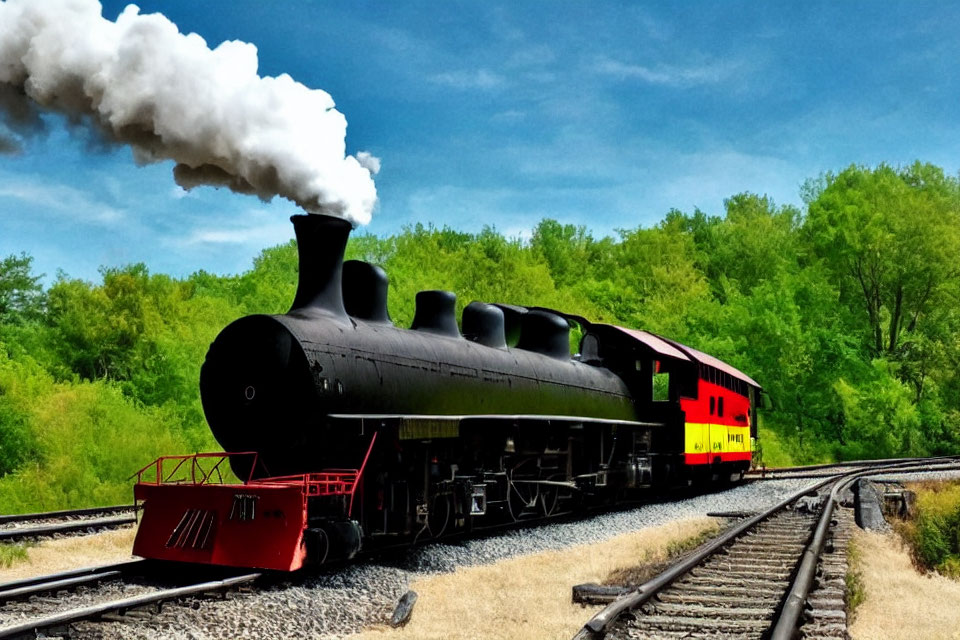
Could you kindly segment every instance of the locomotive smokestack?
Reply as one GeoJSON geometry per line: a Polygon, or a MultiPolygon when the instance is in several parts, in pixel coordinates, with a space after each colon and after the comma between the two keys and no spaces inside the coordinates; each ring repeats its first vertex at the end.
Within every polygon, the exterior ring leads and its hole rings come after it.
{"type": "Polygon", "coordinates": [[[344,219],[315,214],[291,216],[291,221],[294,225],[298,248],[299,264],[298,286],[292,306],[288,313],[311,313],[320,312],[347,320],[342,293],[342,278],[343,256],[352,225],[344,219]]]}

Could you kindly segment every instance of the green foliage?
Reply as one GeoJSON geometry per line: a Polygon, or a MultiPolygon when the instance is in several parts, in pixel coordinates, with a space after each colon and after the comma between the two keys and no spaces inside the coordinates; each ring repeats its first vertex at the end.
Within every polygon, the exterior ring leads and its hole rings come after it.
{"type": "Polygon", "coordinates": [[[860,319],[864,340],[875,356],[888,354],[899,357],[905,341],[913,334],[936,330],[936,321],[942,319],[941,307],[956,299],[959,273],[956,258],[960,250],[960,180],[944,175],[941,168],[919,163],[898,170],[883,164],[875,169],[852,166],[835,176],[826,175],[826,185],[817,199],[810,203],[805,232],[816,255],[822,259],[840,283],[843,300],[861,310],[860,319]]]}
{"type": "Polygon", "coordinates": [[[7,568],[28,560],[27,546],[19,543],[0,543],[0,568],[7,568]]]}
{"type": "Polygon", "coordinates": [[[889,363],[879,360],[874,362],[874,377],[855,388],[841,378],[834,385],[840,401],[844,417],[846,457],[858,458],[865,457],[894,457],[905,451],[920,449],[918,441],[920,424],[917,409],[913,403],[909,389],[891,374],[889,363]]]}
{"type": "Polygon", "coordinates": [[[48,374],[31,359],[11,360],[5,355],[3,343],[0,343],[0,476],[14,471],[25,464],[38,458],[36,435],[30,424],[30,413],[33,401],[49,392],[52,382],[48,374]]]}
{"type": "Polygon", "coordinates": [[[590,272],[591,257],[595,259],[596,255],[593,251],[595,243],[584,226],[562,225],[553,219],[544,219],[534,230],[531,241],[532,249],[541,256],[548,266],[550,274],[556,284],[560,286],[568,286],[576,283],[590,272]]]}
{"type": "Polygon", "coordinates": [[[778,431],[764,427],[763,422],[761,420],[756,446],[760,453],[759,458],[762,463],[770,467],[785,467],[797,465],[798,462],[788,450],[789,445],[784,443],[784,437],[779,434],[778,431]]]}
{"type": "Polygon", "coordinates": [[[919,564],[929,570],[935,570],[954,579],[960,579],[960,481],[947,483],[924,483],[917,487],[916,515],[912,521],[901,524],[898,529],[910,545],[919,564]]]}
{"type": "Polygon", "coordinates": [[[180,435],[177,417],[164,409],[143,406],[124,396],[116,385],[101,381],[75,384],[52,383],[35,396],[29,419],[37,442],[38,458],[0,479],[0,512],[13,513],[38,509],[49,510],[122,503],[133,500],[128,478],[138,467],[163,454],[186,451],[187,443],[180,435]]]}
{"type": "MultiPolygon", "coordinates": [[[[956,453],[960,447],[960,246],[960,181],[934,166],[918,163],[905,168],[855,166],[808,181],[801,190],[807,210],[775,205],[767,196],[741,192],[726,200],[721,215],[670,210],[658,225],[619,230],[615,237],[594,238],[588,229],[544,218],[527,242],[507,238],[491,227],[474,234],[417,224],[388,237],[354,233],[345,255],[384,266],[390,278],[388,308],[398,327],[411,324],[416,293],[426,288],[456,291],[458,312],[474,300],[556,308],[594,320],[641,328],[680,340],[733,364],[762,383],[775,403],[760,416],[761,460],[772,466],[853,458],[956,453]]],[[[0,260],[0,511],[114,502],[129,497],[128,475],[155,456],[218,448],[205,424],[196,385],[208,345],[227,323],[249,313],[284,313],[292,300],[298,276],[297,246],[293,242],[263,250],[246,273],[228,277],[199,272],[181,280],[150,272],[145,264],[102,269],[100,283],[60,277],[44,292],[27,254],[0,260]]],[[[575,352],[579,330],[574,330],[570,346],[575,352]]]]}
{"type": "Polygon", "coordinates": [[[42,275],[33,275],[31,270],[32,258],[24,253],[19,256],[11,255],[0,261],[0,323],[16,323],[31,319],[37,316],[42,310],[44,299],[42,288],[40,282],[42,275]]]}

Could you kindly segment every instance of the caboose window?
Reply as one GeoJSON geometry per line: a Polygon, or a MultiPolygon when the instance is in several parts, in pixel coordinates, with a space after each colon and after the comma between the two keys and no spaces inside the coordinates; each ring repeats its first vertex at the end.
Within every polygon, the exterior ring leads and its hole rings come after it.
{"type": "Polygon", "coordinates": [[[715,411],[715,398],[714,396],[710,396],[710,401],[709,405],[710,407],[709,412],[710,410],[710,415],[713,415],[715,411]]]}
{"type": "Polygon", "coordinates": [[[718,400],[717,412],[718,416],[722,417],[724,412],[724,399],[721,395],[718,400]]]}
{"type": "Polygon", "coordinates": [[[669,391],[670,382],[669,377],[669,373],[664,372],[662,373],[655,373],[653,376],[653,402],[665,402],[670,400],[669,391]]]}

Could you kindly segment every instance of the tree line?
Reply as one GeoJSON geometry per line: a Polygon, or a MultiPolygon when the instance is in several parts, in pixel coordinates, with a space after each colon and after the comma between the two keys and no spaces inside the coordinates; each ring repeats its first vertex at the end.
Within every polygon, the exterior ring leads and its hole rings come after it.
{"type": "MultiPolygon", "coordinates": [[[[542,219],[528,241],[507,237],[490,227],[476,234],[418,224],[388,237],[354,233],[346,255],[382,265],[390,276],[389,309],[395,324],[409,327],[417,290],[448,289],[457,292],[459,309],[474,300],[545,306],[665,335],[728,361],[762,383],[773,402],[760,417],[762,459],[770,465],[875,457],[952,453],[960,451],[960,260],[960,181],[937,166],[919,163],[904,167],[853,167],[806,181],[801,190],[804,207],[780,206],[764,196],[744,192],[726,199],[722,213],[670,210],[657,225],[619,230],[614,237],[596,237],[586,228],[542,219]]],[[[285,312],[292,299],[297,277],[296,246],[293,242],[264,250],[245,274],[222,276],[200,271],[184,279],[151,273],[145,264],[102,268],[100,283],[60,276],[45,290],[28,254],[12,255],[0,260],[0,512],[121,502],[130,499],[129,474],[158,455],[218,449],[205,425],[197,389],[198,372],[209,343],[227,323],[245,314],[285,312]]]]}

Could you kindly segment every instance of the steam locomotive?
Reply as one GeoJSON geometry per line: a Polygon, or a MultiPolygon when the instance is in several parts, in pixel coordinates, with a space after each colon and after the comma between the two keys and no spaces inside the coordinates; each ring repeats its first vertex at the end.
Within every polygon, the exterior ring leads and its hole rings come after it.
{"type": "Polygon", "coordinates": [[[148,558],[291,571],[306,565],[351,557],[363,548],[412,543],[493,523],[551,516],[590,503],[613,503],[654,485],[741,475],[749,467],[756,430],[756,400],[761,387],[745,374],[706,354],[651,333],[602,324],[548,309],[476,302],[466,305],[458,328],[454,294],[443,291],[418,292],[412,328],[394,327],[387,310],[387,276],[381,268],[361,261],[342,261],[351,226],[341,219],[318,215],[293,216],[300,264],[298,289],[287,314],[246,316],[232,323],[212,343],[200,374],[202,404],[212,433],[226,452],[162,457],[138,471],[134,494],[143,511],[133,553],[148,558]],[[578,355],[570,356],[571,325],[582,331],[578,355]]]}

